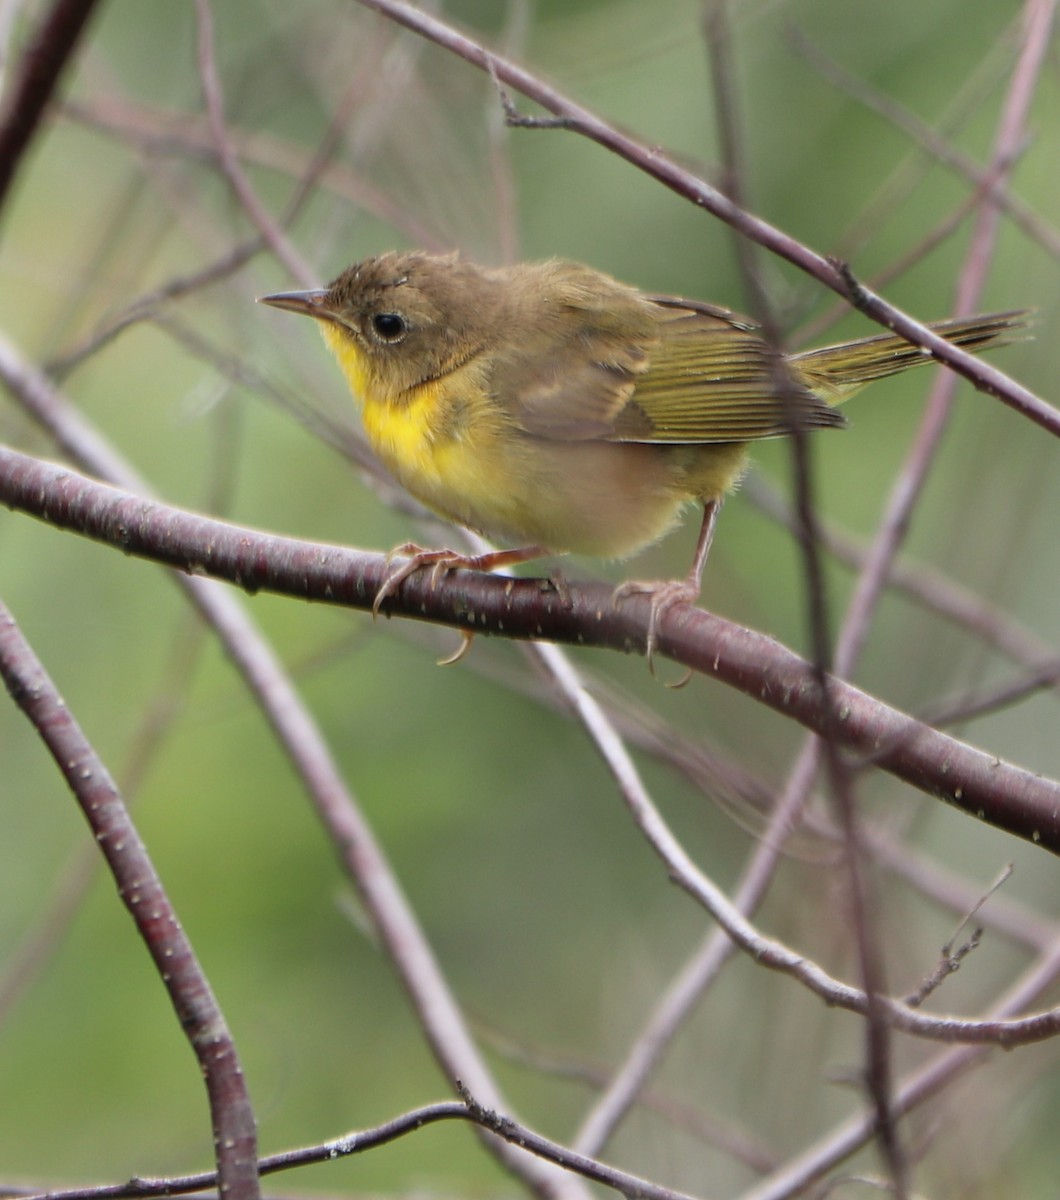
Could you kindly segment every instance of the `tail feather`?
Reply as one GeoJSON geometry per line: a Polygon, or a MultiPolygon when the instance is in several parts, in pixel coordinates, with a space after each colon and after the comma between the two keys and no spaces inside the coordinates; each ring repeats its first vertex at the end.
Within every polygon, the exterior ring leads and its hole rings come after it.
{"type": "MultiPolygon", "coordinates": [[[[841,402],[870,382],[934,361],[929,353],[898,335],[884,334],[857,341],[813,350],[793,356],[793,364],[812,390],[832,402],[841,402]]],[[[953,344],[975,352],[1002,346],[1018,339],[1008,335],[1028,325],[1029,313],[1027,309],[965,318],[950,319],[929,323],[929,328],[953,344]]]]}

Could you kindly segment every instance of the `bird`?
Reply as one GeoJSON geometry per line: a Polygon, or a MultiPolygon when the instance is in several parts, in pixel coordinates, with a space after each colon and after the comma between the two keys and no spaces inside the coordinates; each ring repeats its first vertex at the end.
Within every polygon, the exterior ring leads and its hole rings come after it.
{"type": "MultiPolygon", "coordinates": [[[[933,360],[928,352],[897,335],[883,334],[793,354],[777,351],[755,322],[726,308],[698,300],[648,293],[584,264],[560,259],[489,268],[453,255],[390,251],[351,265],[323,288],[269,294],[262,303],[315,318],[349,385],[373,451],[407,491],[427,507],[505,547],[475,555],[405,544],[391,553],[407,555],[389,574],[376,594],[373,612],[415,571],[431,566],[435,579],[450,566],[489,570],[559,553],[625,560],[669,533],[689,504],[700,503],[704,510],[692,564],[682,579],[620,584],[615,600],[643,591],[652,597],[645,648],[651,661],[662,617],[672,606],[696,601],[722,500],[739,483],[753,441],[847,424],[836,406],[871,382],[933,360]]],[[[954,344],[975,352],[1001,344],[1026,320],[1023,310],[936,321],[928,327],[954,344]]]]}

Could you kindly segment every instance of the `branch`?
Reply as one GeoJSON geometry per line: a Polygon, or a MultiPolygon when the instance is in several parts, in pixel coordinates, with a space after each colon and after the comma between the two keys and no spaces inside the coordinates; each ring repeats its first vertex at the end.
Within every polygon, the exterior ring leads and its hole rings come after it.
{"type": "MultiPolygon", "coordinates": [[[[768,1177],[741,1194],[740,1200],[789,1200],[807,1194],[809,1187],[866,1144],[875,1133],[875,1113],[867,1109],[842,1120],[833,1131],[825,1135],[768,1177]]],[[[987,1052],[987,1046],[965,1045],[946,1049],[910,1071],[896,1088],[895,1113],[900,1117],[941,1092],[955,1080],[982,1061],[987,1052]]],[[[1021,1010],[1041,997],[1042,993],[1054,986],[1060,970],[1060,941],[1056,941],[1027,970],[996,1004],[991,1013],[998,1020],[1021,1010]]]]}
{"type": "MultiPolygon", "coordinates": [[[[841,680],[828,679],[838,720],[826,721],[814,668],[775,640],[700,609],[672,610],[661,623],[659,652],[688,667],[726,683],[819,733],[831,733],[844,748],[872,756],[874,764],[966,813],[1053,852],[1060,852],[1060,786],[928,727],[841,680]]],[[[10,507],[143,558],[196,574],[226,580],[253,593],[261,590],[369,611],[392,566],[385,555],[285,538],[209,519],[103,485],[63,468],[0,447],[0,498],[10,507]]],[[[635,597],[615,608],[610,587],[602,584],[567,584],[560,593],[548,581],[499,577],[457,570],[434,587],[430,572],[420,571],[403,582],[387,599],[386,613],[443,624],[471,632],[645,652],[649,602],[635,597]]]]}
{"type": "Polygon", "coordinates": [[[563,694],[592,737],[641,832],[667,868],[673,881],[704,907],[724,929],[730,938],[760,965],[793,976],[830,1004],[870,1017],[870,1021],[900,1029],[917,1036],[965,1042],[1014,1042],[1050,1038],[1060,1031],[1060,1008],[1008,1022],[967,1020],[933,1016],[924,1021],[912,1006],[882,996],[877,989],[859,991],[829,976],[820,966],[784,945],[759,933],[718,886],[699,870],[666,823],[644,787],[632,759],[598,705],[579,682],[571,667],[556,653],[548,665],[563,694]]]}
{"type": "Polygon", "coordinates": [[[73,54],[98,0],[55,0],[19,63],[19,77],[10,90],[0,118],[0,206],[4,202],[23,156],[40,126],[42,118],[51,101],[65,67],[73,54]]]}
{"type": "Polygon", "coordinates": [[[819,47],[795,26],[788,26],[786,36],[796,52],[803,56],[822,77],[867,108],[877,113],[920,145],[932,159],[966,179],[989,198],[990,203],[1003,211],[1028,237],[1037,242],[1052,256],[1060,258],[1060,230],[1034,212],[1032,208],[1012,192],[994,169],[980,165],[893,97],[872,87],[867,81],[860,79],[823,53],[819,47]]]}
{"type": "Polygon", "coordinates": [[[781,229],[739,207],[716,188],[679,165],[656,148],[646,146],[574,102],[530,72],[492,52],[440,20],[400,0],[356,0],[360,3],[443,47],[514,88],[556,116],[558,122],[546,123],[589,138],[791,263],[843,297],[869,317],[929,352],[932,358],[945,363],[979,389],[998,398],[1056,436],[1060,436],[1060,411],[990,364],[950,344],[915,319],[857,281],[849,269],[805,245],[781,229]]]}
{"type": "MultiPolygon", "coordinates": [[[[444,1120],[467,1120],[563,1169],[614,1189],[632,1200],[693,1200],[687,1195],[576,1152],[475,1101],[458,1079],[456,1085],[464,1100],[440,1102],[415,1109],[373,1128],[348,1133],[326,1142],[265,1157],[257,1165],[262,1176],[303,1166],[333,1161],[370,1150],[444,1120]]],[[[139,1178],[119,1184],[51,1191],[46,1193],[21,1195],[19,1200],[143,1200],[202,1191],[216,1186],[219,1178],[215,1172],[202,1172],[192,1175],[151,1179],[139,1178]]]]}
{"type": "Polygon", "coordinates": [[[35,727],[74,794],[116,882],[120,898],[126,906],[168,992],[180,1024],[202,1069],[209,1099],[221,1192],[233,1200],[252,1200],[259,1196],[255,1119],[234,1042],[216,1000],[114,782],[93,749],[8,610],[0,602],[0,673],[13,699],[35,727]]]}
{"type": "Polygon", "coordinates": [[[209,0],[196,0],[198,32],[198,61],[201,84],[206,104],[210,127],[221,171],[236,198],[257,230],[259,235],[289,272],[305,287],[313,282],[312,271],[257,196],[239,160],[238,155],[225,123],[221,83],[216,64],[212,17],[209,0]]]}

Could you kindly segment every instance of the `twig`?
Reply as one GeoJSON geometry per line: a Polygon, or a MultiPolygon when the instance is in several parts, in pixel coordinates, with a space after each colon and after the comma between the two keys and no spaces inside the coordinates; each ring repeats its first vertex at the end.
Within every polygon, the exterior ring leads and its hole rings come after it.
{"type": "MultiPolygon", "coordinates": [[[[4,1022],[11,1010],[40,972],[52,952],[84,905],[86,893],[97,878],[100,859],[94,844],[78,847],[58,873],[54,893],[43,910],[25,932],[23,940],[7,953],[0,975],[0,1025],[4,1022]]],[[[154,759],[171,724],[175,710],[185,695],[191,672],[198,660],[197,648],[201,641],[202,626],[190,620],[174,642],[170,669],[163,672],[162,685],[148,704],[133,738],[133,754],[119,777],[119,790],[126,798],[135,796],[149,765],[154,759]]]]}
{"type": "Polygon", "coordinates": [[[995,396],[1056,436],[1060,436],[1060,411],[995,367],[955,347],[867,287],[851,288],[850,276],[832,261],[768,222],[741,209],[717,189],[680,166],[658,150],[642,144],[569,99],[530,72],[493,53],[439,19],[401,0],[356,0],[363,5],[416,32],[488,72],[542,106],[562,122],[562,126],[596,142],[788,261],[852,302],[869,317],[930,352],[933,358],[946,363],[980,390],[995,396]]]}
{"type": "MultiPolygon", "coordinates": [[[[262,1177],[298,1167],[330,1162],[378,1148],[440,1121],[459,1120],[473,1123],[555,1165],[616,1190],[631,1200],[694,1200],[685,1193],[675,1191],[573,1151],[475,1100],[466,1087],[458,1079],[455,1086],[464,1099],[425,1105],[370,1129],[353,1131],[323,1143],[262,1157],[257,1168],[262,1177]]],[[[218,1178],[214,1171],[152,1179],[139,1177],[119,1184],[24,1194],[19,1200],[143,1200],[202,1191],[217,1186],[218,1178]]]]}
{"type": "MultiPolygon", "coordinates": [[[[1049,644],[1021,625],[1009,614],[933,567],[896,558],[890,564],[888,584],[928,610],[942,616],[982,640],[1001,654],[1036,671],[1051,659],[1053,651],[1049,644]]],[[[794,515],[787,503],[772,486],[759,475],[753,473],[742,483],[741,494],[771,517],[794,530],[794,515]]],[[[826,525],[822,529],[823,544],[839,562],[860,572],[866,568],[869,550],[835,525],[826,525]]]]}
{"type": "MultiPolygon", "coordinates": [[[[128,99],[109,96],[85,102],[66,101],[59,110],[61,115],[81,125],[112,136],[151,155],[169,154],[217,162],[218,152],[207,119],[161,109],[128,99]]],[[[448,247],[412,210],[350,168],[345,161],[332,160],[326,163],[319,177],[322,188],[400,229],[413,243],[438,252],[448,247]]],[[[243,162],[302,179],[309,177],[318,154],[267,132],[246,131],[227,123],[228,137],[243,162]]],[[[348,101],[341,101],[336,107],[336,124],[348,101]]],[[[348,95],[351,100],[359,97],[359,89],[352,83],[348,95]]]]}
{"type": "MultiPolygon", "coordinates": [[[[60,382],[67,374],[125,330],[139,322],[156,317],[158,309],[167,303],[218,282],[239,270],[270,244],[263,234],[258,234],[242,242],[190,274],[173,277],[164,284],[128,303],[123,311],[112,317],[74,348],[67,351],[47,365],[47,373],[60,382]]],[[[356,90],[351,86],[313,156],[305,161],[301,175],[296,178],[294,190],[279,221],[281,230],[292,224],[313,195],[316,183],[328,168],[356,90]]]]}
{"type": "Polygon", "coordinates": [[[915,992],[905,997],[903,1001],[913,1007],[918,1007],[940,987],[942,983],[959,969],[965,958],[981,945],[982,929],[976,928],[966,942],[954,949],[951,944],[945,948],[934,971],[921,984],[915,992]]]}
{"type": "MultiPolygon", "coordinates": [[[[846,1119],[771,1176],[741,1194],[738,1200],[790,1200],[807,1194],[807,1189],[868,1142],[874,1132],[874,1113],[867,1111],[846,1119]]],[[[941,1092],[956,1079],[981,1062],[988,1052],[988,1047],[981,1045],[955,1047],[939,1053],[924,1066],[912,1071],[898,1083],[895,1095],[896,1115],[901,1116],[941,1092]]],[[[1003,1019],[1037,1001],[1060,975],[1060,940],[1057,940],[996,1003],[991,1014],[995,1019],[1003,1019]]]]}
{"type": "Polygon", "coordinates": [[[977,691],[942,699],[931,706],[930,711],[920,711],[921,718],[936,727],[951,727],[1012,706],[1041,691],[1056,688],[1060,681],[1060,658],[1052,656],[1030,671],[1008,682],[977,691]]]}
{"type": "MultiPolygon", "coordinates": [[[[707,799],[779,857],[804,859],[811,856],[789,845],[787,835],[792,832],[790,816],[776,820],[783,803],[770,782],[729,758],[698,734],[694,741],[678,732],[647,705],[617,690],[614,684],[593,673],[586,683],[626,742],[674,770],[707,799]]],[[[874,861],[940,907],[963,913],[983,901],[982,890],[932,857],[878,824],[866,827],[874,861]]],[[[990,890],[990,904],[981,917],[984,926],[1023,946],[1042,952],[1060,935],[1060,925],[1019,902],[990,890]]],[[[465,660],[464,667],[518,695],[554,708],[568,706],[545,682],[501,664],[494,656],[474,655],[465,660]]],[[[298,668],[298,673],[331,664],[349,643],[363,641],[366,631],[360,631],[321,648],[298,668]]],[[[811,811],[804,816],[801,830],[823,845],[823,857],[832,857],[828,847],[840,835],[822,816],[811,811]]],[[[412,627],[401,632],[421,645],[426,641],[412,627]]],[[[746,916],[751,914],[734,892],[734,903],[746,916]]]]}
{"type": "MultiPolygon", "coordinates": [[[[883,963],[865,865],[865,850],[855,803],[853,774],[841,756],[833,733],[839,723],[829,676],[831,649],[829,610],[824,582],[810,446],[806,431],[794,420],[791,443],[795,506],[814,665],[824,718],[823,753],[832,798],[844,839],[849,914],[866,1004],[866,1083],[876,1108],[879,1144],[893,1184],[896,1200],[907,1200],[908,1170],[891,1109],[891,1038],[880,996],[886,991],[883,963]]],[[[734,73],[737,60],[729,23],[729,0],[705,0],[704,21],[723,164],[723,191],[742,209],[747,209],[743,132],[734,73]]],[[[779,328],[755,255],[756,246],[736,233],[737,253],[744,284],[753,302],[752,314],[758,318],[775,353],[777,365],[783,362],[779,328]]],[[[794,384],[785,371],[777,370],[777,391],[787,404],[791,402],[794,384]]]]}
{"type": "Polygon", "coordinates": [[[951,975],[959,969],[964,959],[980,945],[983,931],[979,926],[973,930],[969,938],[955,949],[954,944],[964,928],[975,917],[979,910],[1012,875],[1013,868],[1011,862],[963,917],[948,942],[943,946],[939,961],[931,975],[923,981],[914,993],[906,997],[906,1002],[912,1006],[919,1006],[951,975]]]}
{"type": "MultiPolygon", "coordinates": [[[[653,1113],[673,1128],[682,1130],[708,1145],[715,1147],[760,1174],[777,1168],[781,1156],[748,1128],[730,1115],[704,1111],[694,1104],[683,1100],[669,1089],[660,1088],[643,1090],[638,1097],[638,1105],[642,1111],[653,1113]]],[[[496,1053],[507,1061],[546,1076],[579,1083],[595,1090],[605,1087],[611,1074],[611,1065],[581,1055],[527,1044],[505,1032],[476,1021],[476,1030],[483,1041],[496,1053]]]]}
{"type": "MultiPolygon", "coordinates": [[[[713,929],[687,959],[654,1008],[620,1066],[583,1121],[573,1144],[585,1153],[597,1153],[604,1146],[685,1021],[737,947],[725,930],[713,929]]],[[[767,828],[744,869],[734,891],[732,903],[735,910],[746,917],[752,916],[766,894],[782,854],[784,841],[793,826],[812,783],[816,760],[807,760],[811,774],[806,780],[795,774],[778,801],[767,828]]]]}
{"type": "MultiPolygon", "coordinates": [[[[921,262],[934,250],[957,231],[966,219],[980,207],[987,193],[984,187],[971,193],[957,206],[896,259],[873,275],[870,281],[871,287],[880,288],[896,280],[921,262]]],[[[812,344],[824,336],[825,332],[847,314],[848,306],[846,302],[838,300],[814,320],[801,326],[797,331],[799,344],[812,344]]],[[[1011,170],[1013,163],[995,163],[990,177],[998,178],[1011,170]]]]}
{"type": "MultiPolygon", "coordinates": [[[[893,486],[878,531],[849,606],[837,649],[837,669],[842,674],[850,673],[861,653],[894,559],[908,529],[915,506],[942,441],[952,408],[956,379],[951,373],[940,373],[930,395],[921,426],[893,486]]],[[[994,164],[1011,162],[1011,148],[1020,140],[1028,108],[1049,41],[1055,0],[1031,0],[1025,10],[1027,25],[1025,43],[1013,71],[1013,77],[995,141],[994,164]]],[[[973,311],[983,286],[998,227],[998,212],[992,205],[981,208],[966,262],[960,276],[954,308],[959,316],[973,311]]]]}
{"type": "Polygon", "coordinates": [[[506,1116],[483,1106],[457,1080],[457,1089],[465,1101],[474,1120],[510,1142],[527,1148],[586,1178],[609,1186],[631,1200],[692,1200],[685,1194],[656,1184],[572,1151],[521,1126],[506,1116]]]}
{"type": "Polygon", "coordinates": [[[297,251],[264,205],[260,203],[238,159],[224,120],[222,90],[215,62],[212,18],[209,0],[195,0],[199,33],[198,42],[198,57],[201,80],[211,129],[223,173],[233,192],[262,238],[291,274],[305,287],[316,283],[315,273],[297,251]]]}
{"type": "Polygon", "coordinates": [[[907,134],[926,150],[933,160],[954,171],[973,184],[976,192],[981,192],[1000,209],[1028,236],[1054,257],[1060,257],[1060,231],[1043,219],[1010,190],[991,167],[982,167],[893,98],[873,88],[827,56],[795,26],[789,26],[787,33],[790,43],[824,78],[907,134]]]}
{"type": "Polygon", "coordinates": [[[1060,1030],[1060,1008],[1009,1023],[967,1021],[951,1018],[931,1018],[922,1024],[915,1010],[877,994],[871,1001],[865,994],[830,977],[821,967],[778,942],[761,934],[710,879],[696,867],[649,797],[631,757],[594,700],[583,687],[567,661],[547,645],[541,650],[559,687],[594,740],[637,825],[667,869],[672,880],[707,909],[729,936],[759,964],[792,976],[832,1004],[866,1015],[873,1002],[879,1005],[889,1024],[914,1035],[964,1041],[995,1040],[1003,1030],[1019,1026],[1022,1031],[1034,1031],[1034,1037],[1050,1037],[1060,1030]]]}

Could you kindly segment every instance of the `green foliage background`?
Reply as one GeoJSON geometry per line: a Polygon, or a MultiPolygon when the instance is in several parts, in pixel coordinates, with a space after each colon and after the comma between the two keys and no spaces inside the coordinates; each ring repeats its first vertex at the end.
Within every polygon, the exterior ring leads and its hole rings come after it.
{"type": "MultiPolygon", "coordinates": [[[[376,947],[298,784],[212,638],[197,631],[166,573],[9,513],[0,518],[0,589],[118,779],[133,771],[152,711],[169,707],[131,797],[140,827],[238,1038],[267,1150],[327,1138],[448,1093],[390,968],[376,947]]],[[[638,838],[606,773],[579,731],[529,691],[522,649],[479,639],[461,667],[436,669],[454,635],[260,596],[246,601],[296,675],[423,921],[457,994],[482,1027],[537,1054],[614,1064],[706,924],[638,838]]],[[[337,162],[289,233],[323,280],[363,255],[431,238],[479,260],[570,255],[639,285],[746,307],[728,229],[595,146],[565,132],[504,131],[488,77],[348,2],[228,0],[214,14],[228,122],[247,144],[253,182],[276,213],[294,186],[278,157],[306,164],[342,94],[359,88],[337,162]]],[[[95,23],[61,111],[26,163],[0,242],[0,326],[33,359],[59,358],[140,294],[215,257],[250,230],[207,156],[182,144],[201,123],[194,6],[112,0],[95,23]],[[105,127],[117,114],[151,116],[157,136],[132,146],[105,127]]],[[[983,89],[953,141],[980,163],[989,153],[1020,5],[939,0],[752,2],[733,6],[753,209],[820,250],[848,254],[865,279],[916,244],[966,197],[970,184],[920,154],[903,133],[825,80],[791,45],[788,27],[937,128],[970,77],[983,89]],[[854,246],[844,234],[889,178],[920,160],[925,174],[854,246]]],[[[173,333],[189,329],[288,397],[346,412],[349,401],[313,329],[252,302],[292,280],[264,254],[245,269],[129,328],[64,380],[69,394],[170,501],[285,533],[382,549],[419,534],[330,449],[256,388],[235,383],[173,333]]],[[[107,1180],[192,1169],[209,1163],[208,1113],[194,1062],[109,880],[99,875],[23,991],[0,1012],[0,1183],[107,1180]]],[[[718,157],[698,4],[685,0],[555,0],[525,5],[466,0],[441,10],[605,116],[709,173],[718,157]]],[[[1008,409],[965,388],[909,538],[909,554],[977,590],[1056,645],[1060,476],[1055,442],[1008,409]]],[[[852,1108],[857,1093],[822,1079],[859,1063],[858,1023],[825,1011],[792,983],[734,961],[668,1060],[661,1088],[753,1128],[780,1153],[793,1152],[852,1108]]],[[[911,1125],[944,1124],[922,1184],[936,1195],[1035,1195],[1055,1159],[1056,1049],[1047,1045],[1009,1056],[911,1125]]],[[[86,853],[86,828],[31,731],[9,704],[0,706],[0,971],[16,957],[86,853]]],[[[815,442],[821,513],[869,537],[915,430],[931,376],[927,371],[876,388],[851,406],[852,430],[815,442]]],[[[742,496],[728,504],[707,574],[704,604],[806,651],[800,562],[792,539],[742,496]]],[[[856,680],[910,710],[1014,672],[965,633],[895,596],[886,599],[856,680]]],[[[702,681],[674,694],[650,680],[642,661],[582,653],[579,663],[633,694],[683,735],[722,749],[777,786],[801,734],[740,696],[702,681]]],[[[1007,893],[1055,918],[1055,863],[883,778],[862,787],[866,810],[984,889],[1006,861],[1017,865],[1007,893]]],[[[490,1193],[514,1190],[466,1130],[444,1127],[282,1184],[297,1189],[490,1193]]],[[[1038,307],[1036,338],[999,355],[998,364],[1055,400],[1058,262],[1008,223],[982,307],[1038,307]]],[[[751,1180],[748,1171],[649,1113],[636,1114],[607,1153],[617,1161],[702,1194],[726,1194],[751,1180]]],[[[830,922],[840,872],[812,856],[785,868],[760,923],[854,979],[847,940],[830,922]]],[[[724,886],[734,880],[753,838],[667,766],[642,762],[657,799],[700,863],[724,886]]],[[[956,921],[899,884],[884,885],[882,920],[897,992],[925,976],[956,921]]],[[[1055,691],[969,725],[963,737],[1051,776],[1060,774],[1055,691]]],[[[494,1066],[522,1116],[548,1134],[567,1136],[586,1108],[588,1091],[495,1054],[494,1066]]],[[[1039,87],[1032,134],[1013,187],[1034,211],[1055,218],[1059,106],[1055,61],[1039,87]]],[[[968,239],[968,223],[885,291],[924,319],[946,314],[968,239]]],[[[1025,952],[992,937],[945,993],[945,1006],[971,1012],[1026,962],[1025,952]]],[[[784,265],[764,264],[790,336],[834,299],[784,265]]],[[[695,533],[690,525],[630,567],[569,563],[568,574],[663,575],[683,572],[695,533]]],[[[0,436],[48,457],[56,452],[7,399],[0,401],[0,436]]],[[[787,487],[789,452],[771,443],[755,455],[761,476],[787,487]]],[[[842,613],[852,577],[830,565],[832,612],[842,613]]],[[[847,316],[827,340],[873,332],[847,316]]],[[[916,1063],[924,1047],[901,1043],[898,1065],[916,1063]]]]}

